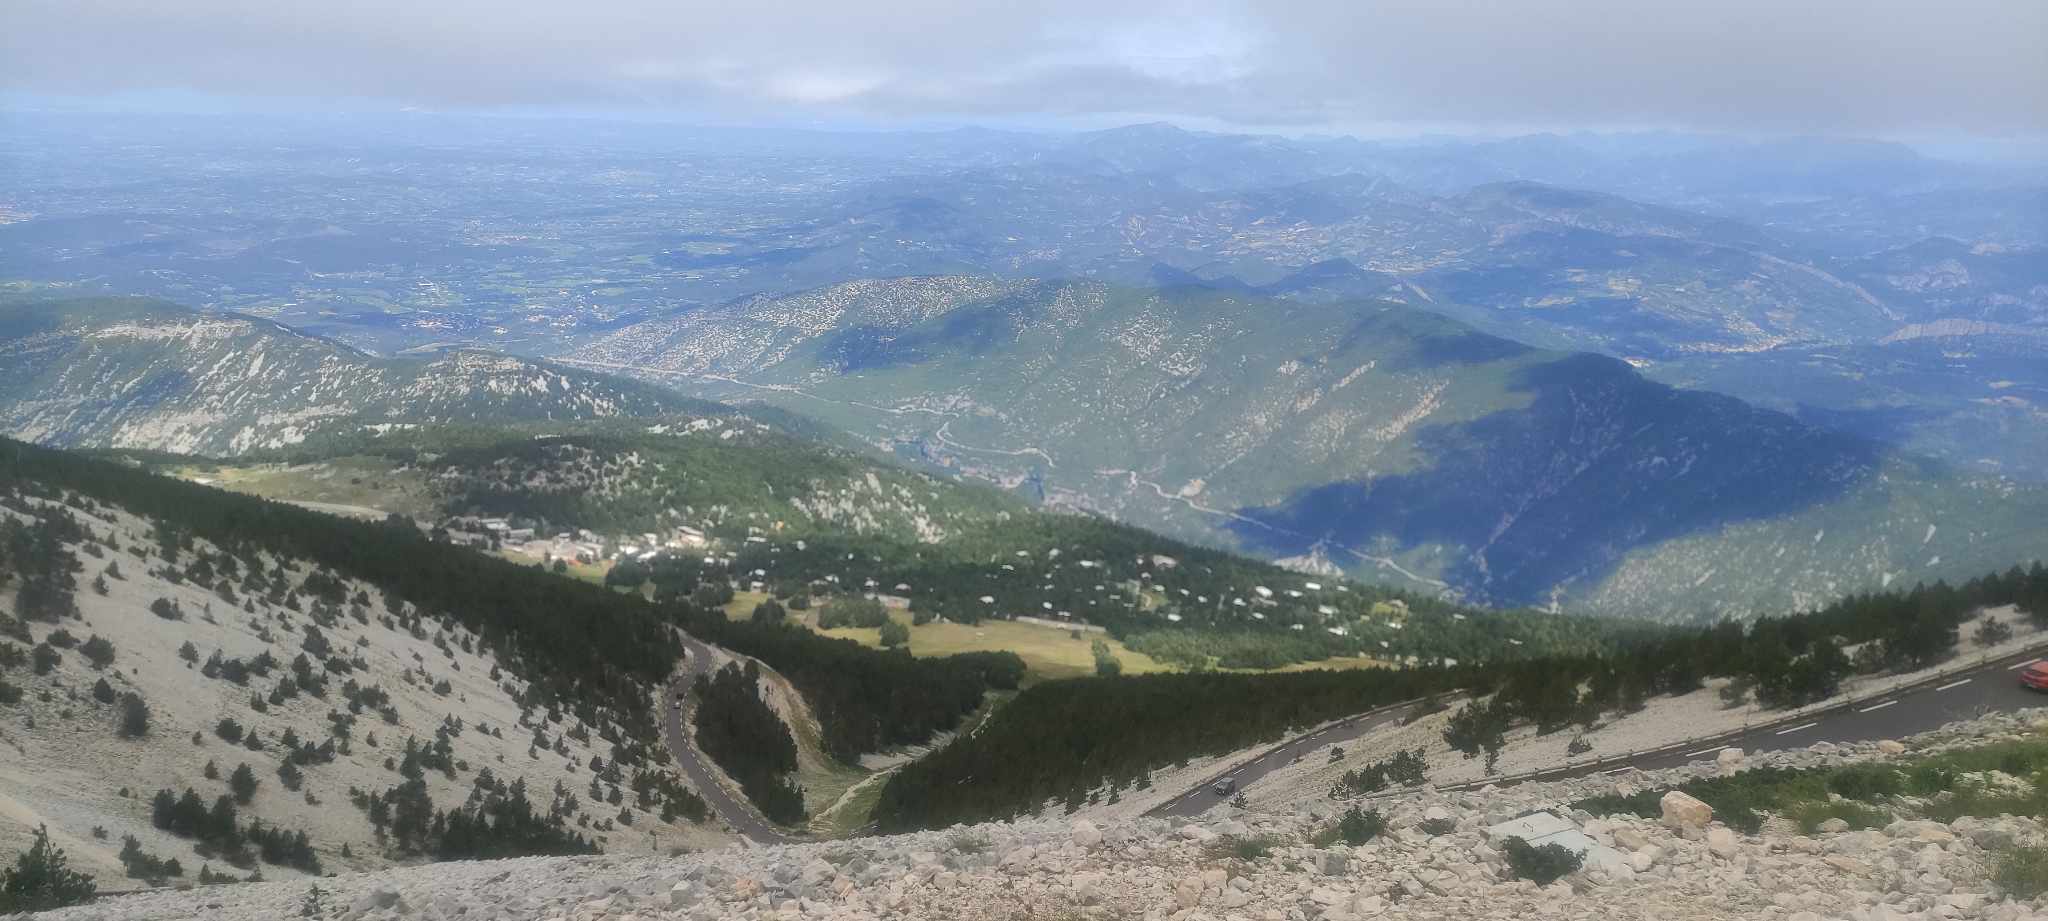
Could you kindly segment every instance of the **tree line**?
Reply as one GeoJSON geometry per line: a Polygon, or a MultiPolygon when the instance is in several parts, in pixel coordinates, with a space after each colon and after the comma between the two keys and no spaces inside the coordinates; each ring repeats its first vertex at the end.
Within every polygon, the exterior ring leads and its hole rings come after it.
{"type": "Polygon", "coordinates": [[[768,621],[733,621],[717,609],[702,609],[678,600],[665,608],[680,626],[699,639],[760,660],[789,680],[803,696],[821,725],[823,747],[832,757],[851,764],[863,754],[919,743],[951,727],[979,706],[988,689],[1016,689],[1024,673],[1024,662],[1013,653],[971,653],[920,659],[903,650],[876,651],[851,640],[822,636],[802,626],[768,621]]]}
{"type": "Polygon", "coordinates": [[[375,586],[389,599],[402,599],[420,609],[441,612],[478,635],[500,662],[532,677],[531,705],[546,709],[570,708],[588,724],[608,715],[635,738],[657,745],[652,699],[681,652],[681,643],[659,612],[640,602],[455,546],[433,543],[403,518],[374,523],[349,520],[154,475],[141,470],[10,440],[0,440],[0,488],[34,482],[76,491],[215,543],[233,556],[248,557],[251,546],[304,559],[375,586]]]}
{"type": "MultiPolygon", "coordinates": [[[[1076,803],[1107,783],[1112,791],[1148,779],[1151,771],[1194,758],[1240,750],[1312,724],[1400,700],[1455,690],[1479,698],[1453,715],[1445,741],[1469,756],[1496,756],[1508,727],[1525,722],[1546,733],[1641,708],[1651,695],[1682,695],[1702,688],[1707,677],[1729,677],[1767,706],[1793,706],[1825,697],[1850,669],[1911,671],[1937,663],[1956,652],[1960,624],[1981,608],[2011,604],[2039,625],[2048,626],[2048,567],[2037,564],[1951,586],[1944,583],[1847,597],[1812,612],[1664,634],[1623,644],[1610,655],[1560,656],[1443,667],[1279,674],[1201,673],[1080,678],[1035,685],[1016,696],[978,730],[899,770],[883,789],[874,816],[883,831],[896,831],[1013,818],[1059,800],[1076,803]]],[[[1370,788],[1379,777],[1362,777],[1357,786],[1370,788]]]]}

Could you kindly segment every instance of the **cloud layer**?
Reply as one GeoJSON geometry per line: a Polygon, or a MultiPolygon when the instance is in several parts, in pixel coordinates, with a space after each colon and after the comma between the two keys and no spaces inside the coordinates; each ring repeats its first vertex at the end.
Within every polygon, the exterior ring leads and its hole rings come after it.
{"type": "Polygon", "coordinates": [[[1364,124],[1654,126],[1797,133],[2048,134],[2048,3],[2032,0],[1329,0],[1130,2],[1126,0],[723,0],[348,0],[7,0],[0,40],[0,89],[81,94],[170,89],[236,95],[356,98],[438,107],[544,106],[649,107],[724,114],[943,119],[1150,114],[1268,127],[1339,128],[1364,124]]]}

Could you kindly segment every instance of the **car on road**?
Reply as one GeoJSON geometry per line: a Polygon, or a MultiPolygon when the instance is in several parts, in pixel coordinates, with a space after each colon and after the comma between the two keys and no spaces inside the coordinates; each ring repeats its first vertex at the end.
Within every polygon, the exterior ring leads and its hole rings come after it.
{"type": "Polygon", "coordinates": [[[1236,781],[1231,778],[1225,778],[1212,785],[1212,791],[1219,796],[1227,796],[1236,791],[1237,787],[1236,781]]]}
{"type": "Polygon", "coordinates": [[[2020,670],[2018,677],[2021,685],[2031,689],[2048,691],[2048,660],[2033,663],[2020,670]]]}

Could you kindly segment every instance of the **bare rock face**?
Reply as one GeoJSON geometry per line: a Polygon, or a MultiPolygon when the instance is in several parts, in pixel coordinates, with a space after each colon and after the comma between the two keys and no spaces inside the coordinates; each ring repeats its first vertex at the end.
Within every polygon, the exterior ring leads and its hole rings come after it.
{"type": "Polygon", "coordinates": [[[1683,792],[1673,790],[1664,794],[1660,801],[1663,822],[1670,827],[1681,829],[1703,829],[1712,820],[1713,810],[1709,805],[1683,792]]]}

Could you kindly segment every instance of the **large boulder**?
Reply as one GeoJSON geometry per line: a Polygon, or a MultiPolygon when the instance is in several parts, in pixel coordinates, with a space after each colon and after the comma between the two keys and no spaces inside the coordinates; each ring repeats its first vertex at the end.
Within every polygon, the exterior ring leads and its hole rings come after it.
{"type": "Polygon", "coordinates": [[[1091,849],[1101,844],[1103,835],[1099,828],[1089,821],[1085,820],[1078,820],[1072,823],[1071,832],[1073,843],[1079,847],[1091,849]]]}
{"type": "Polygon", "coordinates": [[[1674,790],[1665,793],[1660,800],[1663,822],[1670,827],[1681,829],[1702,829],[1712,820],[1713,810],[1708,804],[1680,791],[1674,790]]]}

